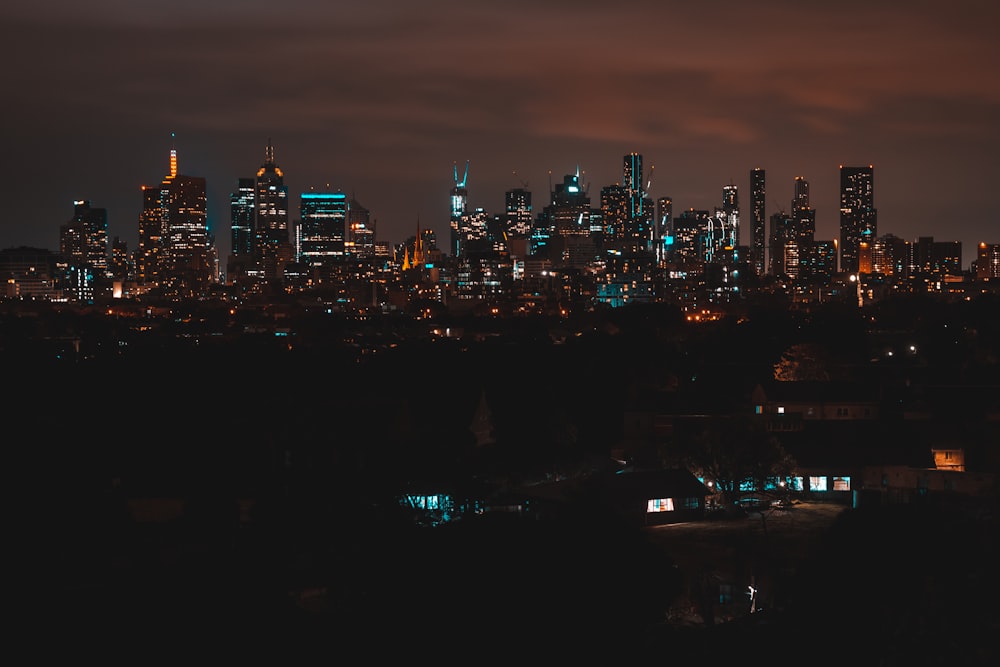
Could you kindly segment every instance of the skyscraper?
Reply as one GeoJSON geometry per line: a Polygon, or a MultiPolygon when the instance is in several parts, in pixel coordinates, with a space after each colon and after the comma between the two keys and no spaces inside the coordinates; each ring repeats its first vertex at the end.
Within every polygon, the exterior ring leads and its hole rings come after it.
{"type": "Polygon", "coordinates": [[[452,253],[456,258],[462,253],[462,242],[463,228],[466,224],[468,201],[468,192],[466,184],[468,178],[469,164],[467,160],[464,173],[459,180],[456,162],[453,166],[454,183],[450,193],[450,244],[452,253]]]}
{"type": "Polygon", "coordinates": [[[137,276],[139,283],[148,286],[159,286],[178,294],[192,295],[202,293],[212,279],[215,265],[215,255],[208,229],[206,205],[207,199],[205,178],[184,175],[178,172],[177,149],[171,145],[169,171],[158,186],[142,186],[143,206],[139,222],[139,243],[136,254],[137,276]]]}
{"type": "Polygon", "coordinates": [[[504,230],[509,235],[525,239],[530,233],[532,222],[532,194],[525,186],[506,191],[505,198],[504,230]]]}
{"type": "Polygon", "coordinates": [[[656,227],[654,233],[656,245],[655,252],[656,258],[658,263],[666,262],[672,249],[673,239],[673,219],[672,198],[668,196],[657,198],[656,207],[656,227]]]}
{"type": "Polygon", "coordinates": [[[239,178],[236,191],[230,194],[231,247],[232,254],[243,257],[248,257],[253,254],[255,243],[255,180],[250,178],[239,178]]]}
{"type": "Polygon", "coordinates": [[[95,276],[105,276],[108,268],[108,221],[107,210],[103,208],[92,208],[89,200],[76,200],[74,204],[74,213],[72,218],[60,227],[60,253],[65,260],[94,269],[95,276]]]}
{"type": "Polygon", "coordinates": [[[758,275],[764,275],[766,264],[765,252],[766,242],[766,224],[765,205],[766,193],[765,172],[764,168],[756,167],[750,171],[750,187],[752,226],[751,259],[754,269],[758,275]]]}
{"type": "Polygon", "coordinates": [[[840,165],[840,272],[857,273],[859,269],[859,256],[862,242],[872,245],[877,236],[877,210],[874,206],[873,187],[873,167],[847,167],[840,165]]]}
{"type": "Polygon", "coordinates": [[[288,190],[283,179],[283,172],[276,163],[274,149],[269,138],[265,151],[265,161],[257,171],[255,184],[256,198],[256,248],[265,280],[281,279],[284,265],[292,259],[288,220],[288,190]]]}
{"type": "Polygon", "coordinates": [[[738,188],[735,184],[731,183],[723,187],[722,210],[722,214],[729,239],[730,247],[734,248],[740,245],[740,215],[738,193],[738,188]]]}
{"type": "Polygon", "coordinates": [[[166,182],[169,192],[167,203],[167,241],[165,245],[165,271],[161,284],[179,294],[194,295],[202,293],[212,278],[214,259],[211,254],[207,224],[207,195],[205,178],[178,174],[166,182]]]}
{"type": "Polygon", "coordinates": [[[623,156],[623,177],[622,186],[627,208],[624,233],[624,238],[633,244],[635,250],[647,250],[652,240],[652,230],[654,218],[653,202],[648,199],[643,182],[643,159],[641,154],[635,152],[623,156]]]}
{"type": "Polygon", "coordinates": [[[301,194],[300,213],[301,218],[300,235],[300,252],[299,261],[309,266],[313,272],[325,276],[332,269],[334,264],[343,262],[345,255],[346,226],[348,202],[345,193],[339,192],[310,192],[301,194]]]}

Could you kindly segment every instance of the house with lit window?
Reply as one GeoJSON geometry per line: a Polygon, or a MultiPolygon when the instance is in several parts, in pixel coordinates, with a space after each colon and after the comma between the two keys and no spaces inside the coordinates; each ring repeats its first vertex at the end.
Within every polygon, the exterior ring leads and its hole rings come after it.
{"type": "Polygon", "coordinates": [[[767,420],[769,431],[791,431],[802,430],[810,421],[871,421],[879,418],[881,400],[880,389],[876,384],[849,382],[773,381],[756,385],[751,395],[754,414],[767,420]]]}
{"type": "Polygon", "coordinates": [[[682,468],[627,471],[608,475],[598,484],[597,493],[599,499],[606,507],[634,525],[657,525],[697,520],[705,516],[706,500],[712,493],[693,473],[682,468]]]}

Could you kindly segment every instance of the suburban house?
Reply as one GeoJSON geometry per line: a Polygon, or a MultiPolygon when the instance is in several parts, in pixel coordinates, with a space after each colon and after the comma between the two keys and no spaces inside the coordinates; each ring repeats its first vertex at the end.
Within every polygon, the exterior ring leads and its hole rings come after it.
{"type": "Polygon", "coordinates": [[[713,493],[691,472],[682,468],[627,471],[608,475],[597,483],[596,492],[599,501],[628,522],[638,525],[656,525],[701,519],[705,516],[706,498],[713,493]]]}

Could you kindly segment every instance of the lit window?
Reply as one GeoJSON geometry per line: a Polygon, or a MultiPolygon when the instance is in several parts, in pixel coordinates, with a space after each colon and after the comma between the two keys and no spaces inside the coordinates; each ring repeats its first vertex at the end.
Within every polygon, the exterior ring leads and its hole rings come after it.
{"type": "Polygon", "coordinates": [[[850,477],[840,477],[836,476],[832,478],[833,490],[836,491],[847,491],[851,490],[850,483],[850,477]]]}
{"type": "Polygon", "coordinates": [[[647,513],[655,512],[674,511],[673,498],[663,498],[661,499],[650,499],[647,503],[647,513]]]}
{"type": "Polygon", "coordinates": [[[827,491],[827,478],[824,476],[811,476],[809,479],[809,487],[810,491],[827,491]]]}
{"type": "Polygon", "coordinates": [[[784,414],[785,410],[784,406],[779,406],[777,409],[778,414],[784,414]]]}

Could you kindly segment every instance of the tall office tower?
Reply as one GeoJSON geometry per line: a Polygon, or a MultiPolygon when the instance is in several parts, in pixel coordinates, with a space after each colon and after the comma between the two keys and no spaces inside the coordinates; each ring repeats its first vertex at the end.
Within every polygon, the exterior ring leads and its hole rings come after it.
{"type": "Polygon", "coordinates": [[[652,201],[648,198],[643,181],[642,155],[637,153],[631,153],[623,156],[623,176],[622,185],[627,205],[625,226],[623,238],[633,244],[634,250],[645,250],[649,248],[652,238],[655,212],[652,201]]]}
{"type": "Polygon", "coordinates": [[[451,241],[450,245],[453,256],[458,257],[462,252],[462,229],[468,210],[468,196],[467,183],[469,167],[469,161],[467,161],[462,179],[458,179],[457,162],[453,165],[453,173],[454,183],[450,195],[450,221],[449,221],[451,241]]]}
{"type": "Polygon", "coordinates": [[[738,194],[738,189],[736,185],[731,182],[729,185],[723,187],[722,207],[721,211],[729,241],[729,247],[736,248],[740,243],[740,216],[738,194]]]}
{"type": "Polygon", "coordinates": [[[214,259],[207,227],[207,191],[205,178],[178,174],[169,181],[167,240],[165,247],[165,271],[162,284],[178,294],[194,295],[203,293],[211,280],[214,272],[214,259]]]}
{"type": "Polygon", "coordinates": [[[551,203],[545,210],[545,216],[556,235],[567,236],[585,236],[590,234],[590,222],[591,216],[590,199],[582,182],[579,170],[574,174],[565,175],[562,183],[556,185],[551,194],[551,203]]]}
{"type": "Polygon", "coordinates": [[[840,272],[857,273],[859,269],[859,251],[862,242],[872,244],[877,236],[877,210],[874,206],[873,185],[873,167],[847,167],[840,165],[840,272]]]}
{"type": "Polygon", "coordinates": [[[78,265],[90,267],[98,280],[106,277],[108,270],[108,220],[106,208],[92,208],[88,200],[76,200],[74,204],[74,213],[72,218],[60,227],[60,253],[64,259],[78,265]]]}
{"type": "Polygon", "coordinates": [[[359,203],[352,195],[347,204],[347,228],[348,232],[345,250],[345,254],[349,259],[362,260],[372,260],[375,256],[375,228],[371,218],[370,211],[359,203]]]}
{"type": "Polygon", "coordinates": [[[657,199],[656,206],[656,226],[654,232],[654,237],[656,241],[655,255],[658,263],[662,263],[668,261],[669,254],[673,243],[673,223],[672,198],[665,196],[657,199]]]}
{"type": "Polygon", "coordinates": [[[207,195],[205,178],[179,174],[176,148],[171,146],[169,171],[158,186],[143,186],[143,207],[139,223],[139,242],[136,259],[139,282],[146,285],[158,285],[178,294],[192,295],[202,293],[212,279],[215,268],[215,255],[207,225],[207,195]]]}
{"type": "Polygon", "coordinates": [[[345,244],[348,201],[344,192],[315,192],[301,193],[300,200],[300,254],[298,261],[309,266],[315,276],[320,279],[328,277],[336,264],[342,263],[345,257],[345,244]]]}
{"type": "Polygon", "coordinates": [[[251,178],[239,178],[236,191],[230,194],[231,251],[234,256],[247,257],[253,255],[255,244],[255,181],[251,178]]]}
{"type": "Polygon", "coordinates": [[[159,284],[162,271],[162,261],[165,238],[164,224],[165,226],[164,212],[166,205],[166,192],[157,186],[142,186],[142,209],[139,217],[138,240],[134,261],[137,285],[151,287],[159,284]]]}
{"type": "Polygon", "coordinates": [[[505,195],[504,229],[508,235],[518,238],[525,238],[530,234],[533,216],[532,211],[532,199],[531,192],[525,187],[508,190],[505,195]]]}
{"type": "Polygon", "coordinates": [[[765,169],[756,166],[750,173],[751,220],[752,228],[751,261],[757,275],[765,274],[766,260],[765,254],[766,242],[766,216],[765,211],[766,189],[765,169]]]}
{"type": "Polygon", "coordinates": [[[815,209],[810,206],[809,189],[809,182],[800,176],[795,178],[791,214],[794,219],[793,228],[794,238],[803,250],[808,249],[815,240],[815,209]]]}
{"type": "Polygon", "coordinates": [[[290,241],[288,211],[288,190],[283,179],[283,172],[276,163],[274,149],[269,138],[265,150],[265,161],[257,171],[255,184],[256,198],[255,244],[263,275],[266,280],[281,279],[284,265],[292,259],[292,246],[290,241]]]}

